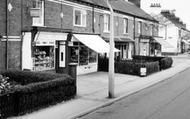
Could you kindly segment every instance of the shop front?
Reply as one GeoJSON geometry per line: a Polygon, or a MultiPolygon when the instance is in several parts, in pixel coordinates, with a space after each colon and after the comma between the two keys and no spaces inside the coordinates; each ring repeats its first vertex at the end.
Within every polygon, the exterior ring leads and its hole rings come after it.
{"type": "MultiPolygon", "coordinates": [[[[115,59],[120,60],[132,59],[132,55],[134,55],[134,40],[132,38],[128,37],[116,37],[114,38],[115,46],[119,51],[120,52],[115,52],[115,59]]],[[[102,38],[107,42],[109,42],[109,38],[105,37],[102,38]]]]}
{"type": "MultiPolygon", "coordinates": [[[[97,72],[98,68],[98,56],[99,52],[101,54],[108,53],[109,51],[109,44],[104,41],[99,35],[95,35],[81,34],[73,34],[72,41],[72,45],[70,48],[70,62],[79,64],[77,66],[77,75],[90,73],[95,72],[97,72]]],[[[115,51],[118,51],[116,48],[115,51]]]]}
{"type": "Polygon", "coordinates": [[[139,48],[140,46],[140,55],[147,56],[151,55],[150,54],[150,39],[140,39],[139,48]]]}
{"type": "Polygon", "coordinates": [[[152,44],[154,45],[152,45],[154,49],[152,50],[154,50],[154,54],[157,55],[162,55],[162,49],[168,49],[173,48],[173,46],[161,37],[153,37],[153,41],[152,44]]]}
{"type": "Polygon", "coordinates": [[[67,38],[68,33],[53,32],[37,31],[35,34],[35,36],[33,32],[23,32],[22,52],[22,67],[23,71],[25,69],[33,71],[42,71],[53,70],[57,72],[57,69],[61,68],[67,68],[66,48],[66,44],[67,38]]]}

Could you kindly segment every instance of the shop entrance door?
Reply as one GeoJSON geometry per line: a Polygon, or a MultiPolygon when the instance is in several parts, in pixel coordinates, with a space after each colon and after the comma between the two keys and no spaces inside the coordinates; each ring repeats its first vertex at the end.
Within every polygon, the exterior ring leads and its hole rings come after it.
{"type": "Polygon", "coordinates": [[[66,66],[66,49],[65,42],[63,41],[56,41],[56,46],[55,50],[56,52],[56,69],[59,70],[61,68],[65,68],[66,66]]]}

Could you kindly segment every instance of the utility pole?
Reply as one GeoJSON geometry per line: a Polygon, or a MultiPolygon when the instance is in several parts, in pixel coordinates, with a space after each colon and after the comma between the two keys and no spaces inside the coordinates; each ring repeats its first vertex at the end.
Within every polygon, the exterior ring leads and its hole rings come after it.
{"type": "Polygon", "coordinates": [[[109,44],[110,42],[109,58],[109,75],[108,73],[109,77],[108,75],[109,80],[108,87],[108,97],[110,98],[114,98],[115,94],[114,96],[114,22],[113,24],[114,20],[114,14],[113,9],[109,2],[109,0],[107,0],[107,4],[109,8],[111,13],[110,16],[110,39],[109,44]]]}

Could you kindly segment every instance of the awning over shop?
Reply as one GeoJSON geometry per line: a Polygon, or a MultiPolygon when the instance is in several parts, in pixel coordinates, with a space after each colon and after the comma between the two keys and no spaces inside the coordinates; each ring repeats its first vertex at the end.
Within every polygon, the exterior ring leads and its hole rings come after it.
{"type": "Polygon", "coordinates": [[[188,41],[184,40],[181,41],[188,45],[190,45],[190,43],[188,41]]]}
{"type": "MultiPolygon", "coordinates": [[[[73,34],[74,38],[75,38],[79,41],[81,42],[88,47],[98,53],[108,53],[110,48],[110,45],[103,40],[99,35],[94,35],[78,34],[73,34]]],[[[119,50],[115,48],[114,47],[114,52],[119,52],[119,50]]]]}
{"type": "MultiPolygon", "coordinates": [[[[134,42],[134,40],[133,39],[129,37],[123,38],[115,37],[114,40],[116,42],[134,42]]],[[[110,38],[106,37],[103,38],[103,39],[108,42],[109,42],[110,38]]]]}
{"type": "Polygon", "coordinates": [[[63,33],[51,32],[38,32],[35,37],[34,41],[35,45],[40,46],[51,46],[55,45],[55,41],[57,40],[66,41],[67,37],[67,33],[63,33]]]}
{"type": "Polygon", "coordinates": [[[162,38],[154,37],[155,40],[164,47],[167,48],[172,48],[174,47],[162,38]]]}
{"type": "Polygon", "coordinates": [[[134,40],[132,38],[128,37],[126,38],[121,38],[120,37],[121,41],[126,42],[134,42],[134,40]]]}

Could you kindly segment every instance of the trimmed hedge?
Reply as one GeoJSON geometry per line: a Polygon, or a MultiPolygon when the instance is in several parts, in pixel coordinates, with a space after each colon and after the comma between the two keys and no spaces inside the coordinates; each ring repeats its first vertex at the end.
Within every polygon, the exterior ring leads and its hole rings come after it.
{"type": "Polygon", "coordinates": [[[160,62],[160,65],[161,69],[166,69],[172,67],[173,61],[171,57],[164,57],[166,58],[162,58],[160,62]]]}
{"type": "Polygon", "coordinates": [[[29,71],[13,70],[10,70],[6,71],[1,71],[0,74],[1,74],[8,77],[18,83],[22,85],[26,85],[31,83],[42,82],[50,80],[61,77],[65,78],[69,78],[69,76],[65,74],[57,74],[53,73],[41,72],[33,72],[29,71]]]}
{"type": "Polygon", "coordinates": [[[3,119],[9,116],[11,116],[15,115],[15,110],[14,112],[15,108],[15,93],[13,92],[7,92],[9,93],[1,94],[0,95],[0,119],[3,119]]]}
{"type": "MultiPolygon", "coordinates": [[[[61,101],[68,100],[72,98],[76,95],[76,83],[74,79],[67,75],[63,74],[59,74],[47,73],[40,72],[20,71],[14,71],[8,70],[10,71],[4,71],[0,72],[0,74],[1,74],[8,77],[19,84],[15,89],[14,96],[14,100],[10,101],[11,100],[4,100],[4,102],[2,103],[9,104],[15,104],[14,107],[14,115],[18,115],[33,111],[37,109],[61,102],[61,101]]],[[[6,108],[7,105],[5,105],[1,108],[6,108]]],[[[12,116],[10,113],[8,116],[12,116]]],[[[2,98],[1,95],[0,98],[2,98]]],[[[8,113],[10,112],[5,112],[8,113]]],[[[3,114],[6,115],[8,114],[3,114]]]]}
{"type": "MultiPolygon", "coordinates": [[[[122,61],[115,61],[115,72],[118,73],[128,74],[135,75],[139,75],[140,77],[140,68],[142,67],[146,67],[147,69],[147,75],[151,74],[152,73],[156,72],[160,70],[159,67],[159,62],[155,61],[157,62],[148,62],[137,60],[122,60],[124,61],[120,60],[122,61]]],[[[108,71],[108,59],[106,58],[103,59],[99,58],[99,62],[98,69],[100,71],[108,71]]]]}
{"type": "Polygon", "coordinates": [[[171,67],[173,63],[173,61],[171,57],[164,57],[150,56],[146,56],[134,55],[133,58],[133,60],[139,60],[143,61],[152,62],[159,61],[160,70],[163,70],[171,67]]]}

